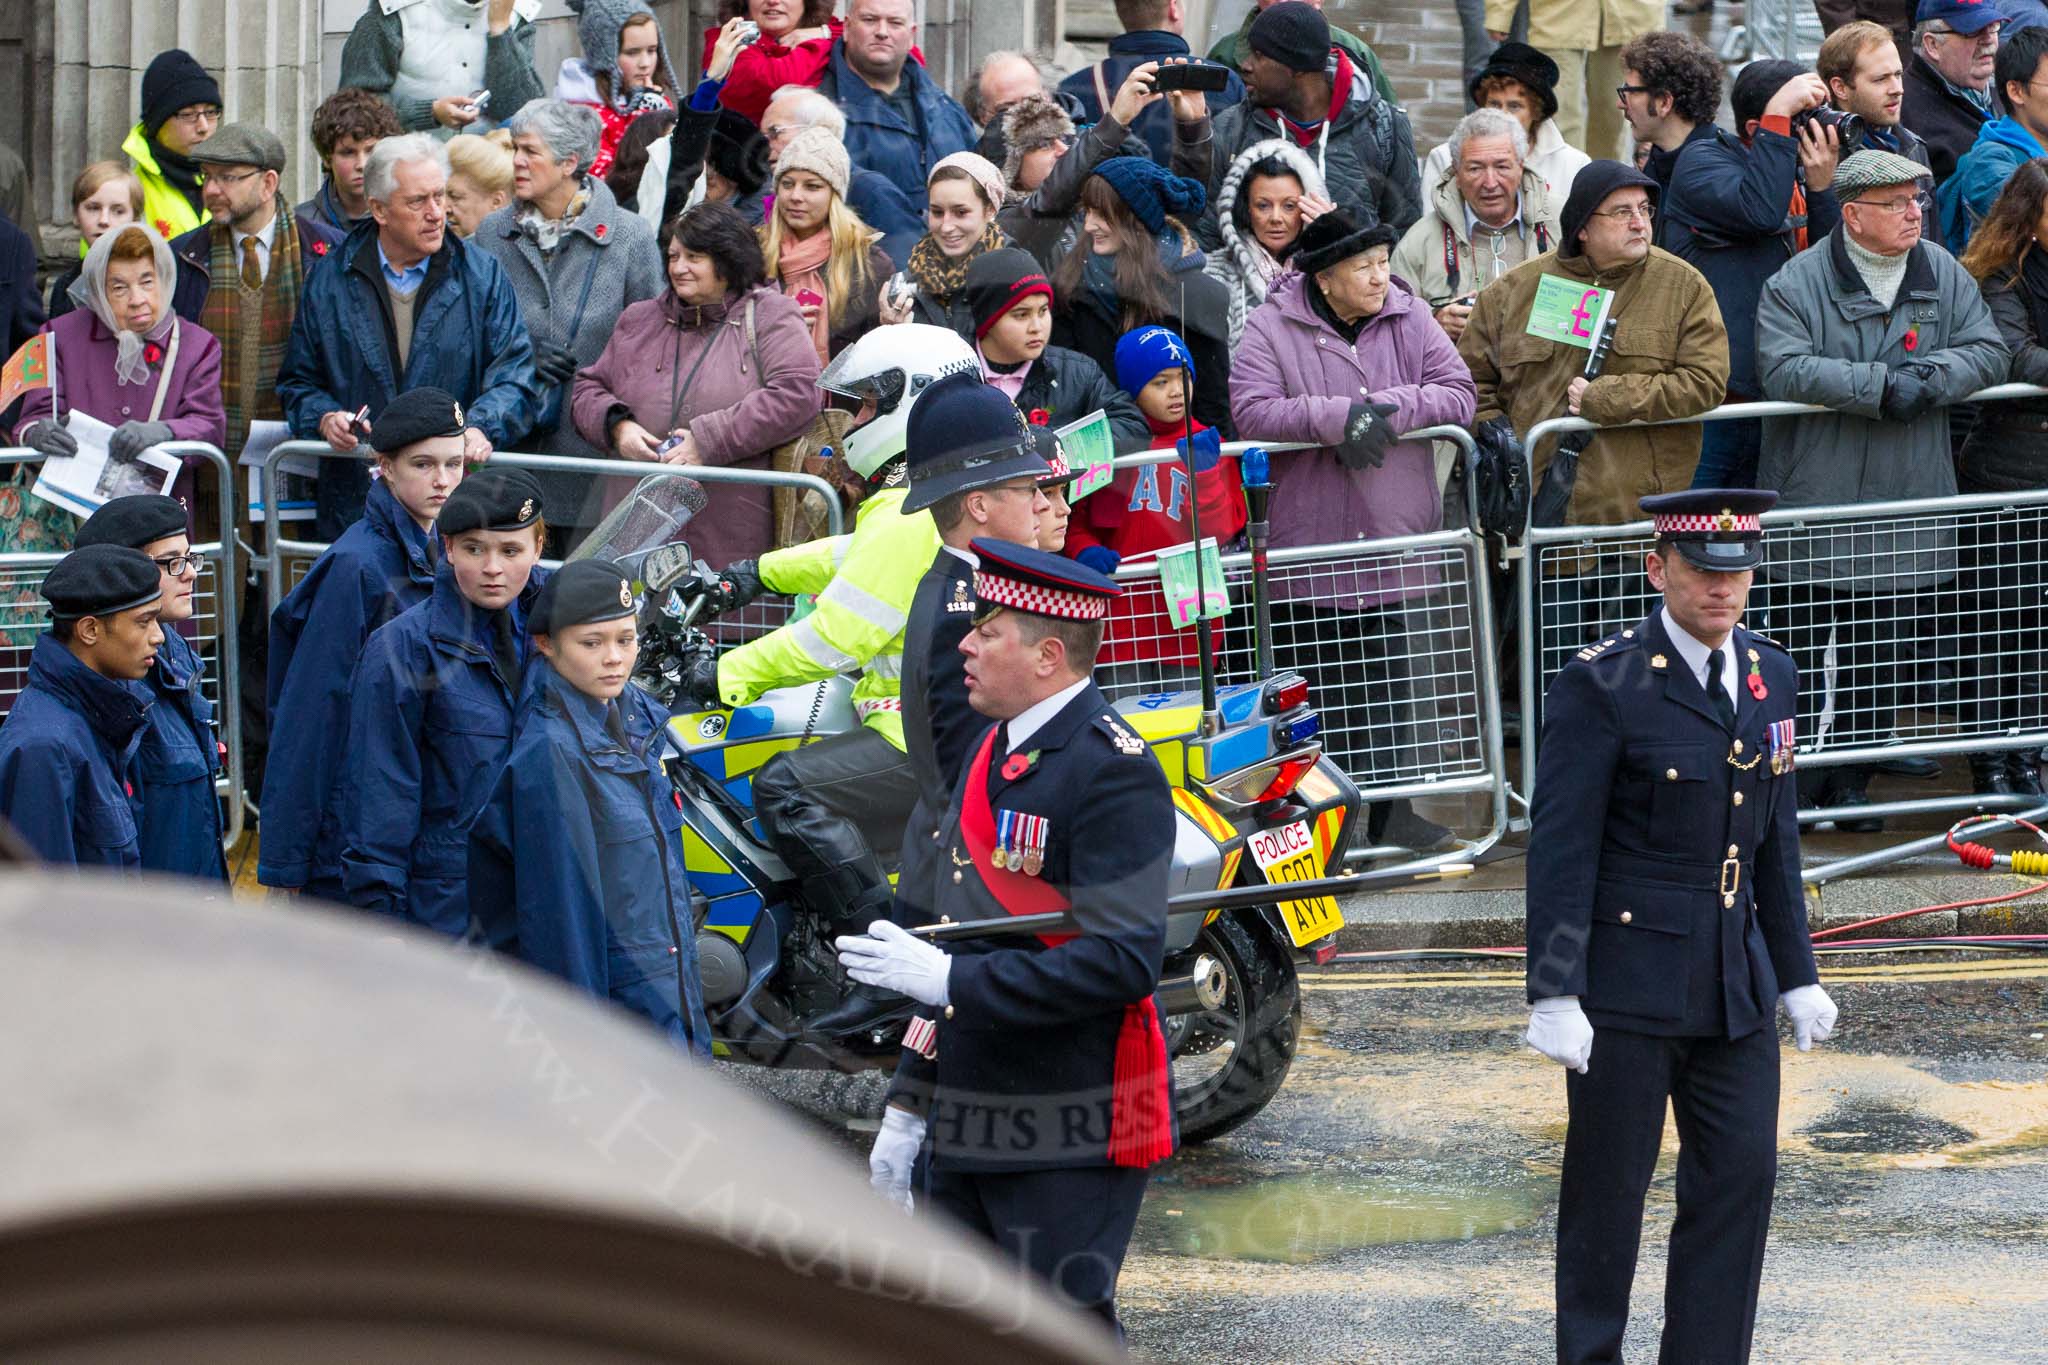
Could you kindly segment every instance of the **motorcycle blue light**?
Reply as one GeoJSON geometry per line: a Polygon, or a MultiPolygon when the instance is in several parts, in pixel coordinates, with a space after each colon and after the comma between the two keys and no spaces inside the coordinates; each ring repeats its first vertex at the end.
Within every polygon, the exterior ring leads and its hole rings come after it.
{"type": "Polygon", "coordinates": [[[1304,712],[1285,717],[1275,723],[1274,732],[1276,748],[1286,749],[1297,746],[1318,734],[1321,728],[1320,714],[1313,712],[1304,712]]]}

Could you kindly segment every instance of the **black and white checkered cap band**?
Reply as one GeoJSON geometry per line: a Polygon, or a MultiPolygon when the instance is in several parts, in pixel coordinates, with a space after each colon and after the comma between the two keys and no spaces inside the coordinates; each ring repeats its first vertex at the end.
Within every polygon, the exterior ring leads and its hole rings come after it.
{"type": "Polygon", "coordinates": [[[976,595],[983,606],[1000,606],[1055,618],[1081,621],[1105,619],[1109,613],[1111,599],[1100,595],[1027,583],[978,570],[975,576],[976,595]]]}

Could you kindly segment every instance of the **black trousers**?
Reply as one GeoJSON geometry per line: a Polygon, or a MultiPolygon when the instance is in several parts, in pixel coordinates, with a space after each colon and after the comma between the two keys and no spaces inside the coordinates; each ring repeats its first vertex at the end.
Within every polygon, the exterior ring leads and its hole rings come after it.
{"type": "Polygon", "coordinates": [[[1676,1175],[1677,1216],[1670,1237],[1660,1361],[1667,1365],[1732,1365],[1748,1360],[1775,1180],[1779,1081],[1778,1038],[1768,1025],[1738,1039],[1657,1037],[1598,1026],[1587,1075],[1566,1072],[1569,1115],[1560,1195],[1556,1278],[1557,1358],[1561,1365],[1619,1362],[1640,1238],[1644,1199],[1656,1165],[1668,1099],[1681,1140],[1676,1175]]]}
{"type": "Polygon", "coordinates": [[[873,729],[863,726],[775,756],[762,766],[753,787],[756,812],[767,840],[804,884],[813,910],[829,915],[850,909],[855,899],[888,883],[885,860],[897,854],[918,789],[906,755],[873,729]]]}
{"type": "Polygon", "coordinates": [[[986,1237],[1049,1284],[1070,1306],[1099,1314],[1121,1335],[1114,1307],[1116,1285],[1150,1174],[1148,1169],[1105,1167],[997,1173],[948,1172],[937,1166],[928,1169],[926,1191],[931,1205],[976,1234],[986,1237]]]}

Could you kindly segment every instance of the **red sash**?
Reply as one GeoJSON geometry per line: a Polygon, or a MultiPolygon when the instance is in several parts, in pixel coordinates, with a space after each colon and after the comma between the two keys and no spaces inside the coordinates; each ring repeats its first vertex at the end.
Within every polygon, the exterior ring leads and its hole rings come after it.
{"type": "MultiPolygon", "coordinates": [[[[1112,1165],[1144,1168],[1172,1155],[1168,1056],[1153,996],[1148,994],[1141,1002],[1126,1005],[1118,1036],[1113,1075],[1111,1125],[1107,1154],[1112,1165]]],[[[1058,889],[1041,878],[1008,868],[996,869],[989,858],[995,846],[996,825],[988,794],[988,773],[997,729],[992,729],[983,740],[967,772],[959,828],[978,876],[993,898],[1010,916],[1066,911],[1073,905],[1058,889]]],[[[1036,935],[1047,947],[1056,947],[1078,936],[1072,932],[1036,935]]]]}

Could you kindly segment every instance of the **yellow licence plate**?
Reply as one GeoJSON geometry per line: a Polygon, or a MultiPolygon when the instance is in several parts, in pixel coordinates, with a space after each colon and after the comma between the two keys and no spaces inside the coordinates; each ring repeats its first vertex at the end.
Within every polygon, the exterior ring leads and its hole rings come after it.
{"type": "MultiPolygon", "coordinates": [[[[1300,821],[1286,826],[1253,832],[1246,838],[1254,859],[1272,885],[1318,881],[1324,876],[1321,856],[1316,846],[1308,822],[1300,821]]],[[[1306,899],[1280,902],[1278,907],[1296,947],[1305,947],[1336,932],[1345,922],[1333,896],[1321,895],[1306,899]]]]}

